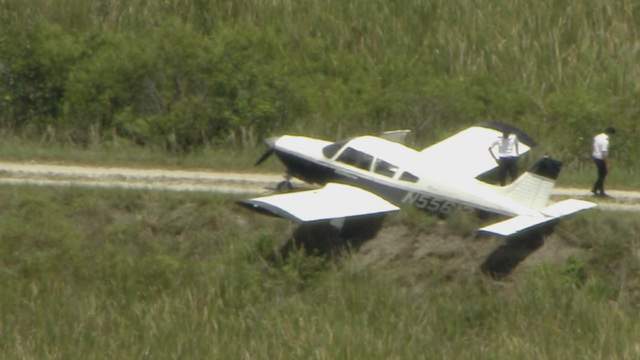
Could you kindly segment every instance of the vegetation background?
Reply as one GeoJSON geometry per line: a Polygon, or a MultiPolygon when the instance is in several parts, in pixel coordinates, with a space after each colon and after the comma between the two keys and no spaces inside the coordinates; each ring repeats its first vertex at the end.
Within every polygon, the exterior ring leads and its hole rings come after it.
{"type": "Polygon", "coordinates": [[[575,167],[588,163],[591,137],[609,124],[621,129],[613,145],[617,163],[628,169],[638,169],[640,66],[640,6],[633,0],[608,1],[530,0],[507,1],[381,0],[159,0],[0,0],[0,131],[41,142],[85,145],[129,142],[179,153],[230,145],[237,149],[255,145],[265,136],[287,132],[302,133],[334,139],[361,133],[400,128],[414,128],[418,144],[439,139],[453,131],[483,120],[500,120],[515,123],[542,141],[543,150],[575,167]]]}
{"type": "MultiPolygon", "coordinates": [[[[455,217],[444,223],[409,210],[389,219],[384,231],[395,252],[371,264],[365,250],[333,259],[295,253],[285,259],[271,257],[273,252],[290,235],[290,224],[234,207],[232,198],[208,194],[0,186],[0,351],[3,359],[204,359],[446,359],[557,359],[561,358],[636,359],[640,356],[640,258],[638,254],[639,218],[619,213],[590,212],[562,223],[540,251],[553,252],[540,263],[532,263],[503,281],[494,281],[479,272],[479,262],[501,242],[475,238],[476,217],[455,217]],[[571,257],[554,253],[571,250],[571,257]],[[404,229],[401,236],[392,229],[404,229]]],[[[369,251],[383,250],[377,239],[367,245],[369,251]]]]}
{"type": "MultiPolygon", "coordinates": [[[[137,151],[143,161],[159,155],[189,154],[205,149],[224,149],[225,158],[241,155],[267,135],[291,132],[334,138],[397,128],[414,128],[416,143],[424,144],[481,120],[502,120],[515,123],[540,140],[543,149],[578,170],[589,164],[590,136],[611,124],[621,130],[614,143],[616,160],[630,171],[638,171],[639,59],[640,8],[636,1],[496,0],[161,0],[0,0],[0,126],[2,155],[12,154],[23,140],[42,144],[37,156],[79,156],[83,159],[117,159],[137,151]],[[81,155],[69,155],[68,147],[88,149],[81,155]]],[[[575,256],[562,256],[497,282],[480,273],[471,255],[486,243],[471,236],[479,221],[459,216],[445,223],[408,211],[389,221],[419,241],[442,225],[449,230],[437,239],[444,248],[436,255],[401,237],[389,239],[403,253],[388,264],[367,267],[356,255],[333,259],[295,254],[284,260],[270,256],[291,230],[287,224],[233,208],[232,198],[199,194],[169,194],[116,190],[40,189],[28,187],[0,187],[0,352],[4,358],[270,358],[489,358],[639,358],[640,257],[638,250],[639,219],[627,214],[594,212],[563,222],[548,241],[572,249],[575,256]]]]}

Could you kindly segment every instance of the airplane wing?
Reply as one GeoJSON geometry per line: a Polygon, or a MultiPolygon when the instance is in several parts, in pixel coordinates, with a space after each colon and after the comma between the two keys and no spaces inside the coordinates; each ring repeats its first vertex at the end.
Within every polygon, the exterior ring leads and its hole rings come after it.
{"type": "Polygon", "coordinates": [[[497,163],[491,155],[488,149],[495,141],[505,128],[518,136],[520,155],[528,152],[535,143],[527,134],[516,128],[505,124],[494,122],[489,122],[480,125],[468,128],[444,140],[426,148],[419,153],[420,161],[428,165],[431,172],[435,171],[455,177],[461,177],[474,178],[497,167],[497,163]]]}
{"type": "Polygon", "coordinates": [[[550,223],[568,215],[597,206],[597,204],[591,202],[573,199],[568,199],[553,204],[541,210],[539,214],[531,215],[521,215],[478,229],[482,232],[505,237],[514,235],[530,229],[550,223]]]}
{"type": "Polygon", "coordinates": [[[334,183],[329,183],[321,189],[273,195],[240,201],[240,204],[254,210],[267,213],[302,223],[358,216],[372,215],[397,211],[399,208],[376,195],[365,190],[352,186],[334,183]]]}

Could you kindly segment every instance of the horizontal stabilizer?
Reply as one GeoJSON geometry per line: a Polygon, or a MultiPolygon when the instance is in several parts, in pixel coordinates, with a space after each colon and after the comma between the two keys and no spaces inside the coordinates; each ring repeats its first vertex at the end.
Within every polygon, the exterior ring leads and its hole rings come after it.
{"type": "Polygon", "coordinates": [[[567,199],[553,204],[543,209],[539,213],[532,215],[520,215],[479,229],[479,232],[487,233],[505,237],[515,235],[524,231],[548,224],[561,218],[575,213],[584,210],[595,207],[596,203],[573,199],[567,199]]]}
{"type": "Polygon", "coordinates": [[[543,224],[554,219],[555,218],[547,217],[540,215],[520,215],[492,225],[481,228],[479,232],[492,234],[500,236],[511,236],[524,230],[532,228],[535,226],[543,224]]]}
{"type": "Polygon", "coordinates": [[[555,217],[563,217],[584,210],[596,207],[598,204],[591,202],[582,200],[572,199],[568,199],[561,201],[557,202],[541,210],[542,213],[548,216],[555,217]]]}
{"type": "Polygon", "coordinates": [[[365,190],[356,187],[334,183],[330,183],[320,189],[273,195],[241,201],[240,204],[254,210],[268,213],[298,222],[309,222],[351,217],[371,215],[391,212],[399,210],[399,208],[380,197],[365,190]]]}

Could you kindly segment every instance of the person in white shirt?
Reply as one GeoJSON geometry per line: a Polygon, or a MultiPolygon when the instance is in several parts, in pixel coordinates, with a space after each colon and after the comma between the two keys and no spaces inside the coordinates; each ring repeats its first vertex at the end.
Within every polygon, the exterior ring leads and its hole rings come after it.
{"type": "Polygon", "coordinates": [[[499,179],[502,186],[506,184],[507,175],[510,175],[512,181],[516,179],[518,171],[517,168],[517,161],[519,154],[519,143],[517,135],[505,129],[500,137],[489,147],[489,151],[492,157],[495,159],[499,166],[499,179]],[[497,147],[498,153],[498,157],[494,154],[493,149],[497,147]]]}
{"type": "Polygon", "coordinates": [[[604,182],[608,172],[608,166],[607,161],[609,153],[609,136],[615,134],[616,130],[612,127],[607,127],[604,132],[595,136],[593,142],[592,158],[597,168],[597,179],[592,188],[591,192],[596,196],[608,196],[604,190],[604,182]]]}

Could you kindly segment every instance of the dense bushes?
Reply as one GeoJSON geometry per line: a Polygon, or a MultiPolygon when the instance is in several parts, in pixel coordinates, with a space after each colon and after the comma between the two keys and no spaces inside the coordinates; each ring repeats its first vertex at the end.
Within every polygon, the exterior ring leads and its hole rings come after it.
{"type": "Polygon", "coordinates": [[[1,58],[0,63],[0,70],[2,78],[0,89],[2,110],[0,117],[3,128],[8,129],[22,128],[26,126],[41,126],[54,123],[58,119],[62,117],[62,107],[65,89],[65,84],[69,70],[80,54],[80,50],[72,36],[64,32],[59,26],[39,25],[27,32],[23,32],[16,29],[3,29],[0,45],[1,58]]]}
{"type": "Polygon", "coordinates": [[[87,5],[85,1],[0,0],[0,99],[2,128],[82,143],[123,138],[142,144],[159,144],[170,150],[188,150],[202,145],[219,143],[250,144],[269,134],[290,131],[334,138],[404,126],[416,129],[418,143],[434,140],[469,124],[490,118],[511,121],[543,139],[544,150],[571,162],[587,158],[590,137],[609,123],[624,130],[616,141],[616,153],[625,163],[633,163],[640,146],[634,139],[638,130],[637,77],[640,73],[636,38],[639,15],[627,0],[615,3],[599,0],[585,5],[567,1],[515,2],[496,6],[493,1],[465,2],[436,1],[412,2],[364,1],[232,1],[224,0],[192,1],[174,0],[159,2],[106,0],[87,5]]]}
{"type": "Polygon", "coordinates": [[[4,52],[3,109],[2,121],[5,128],[62,134],[65,140],[86,143],[115,136],[128,138],[140,144],[154,143],[163,145],[170,150],[189,150],[196,146],[231,139],[241,142],[253,141],[275,128],[286,125],[302,103],[294,94],[285,77],[280,75],[282,64],[274,61],[275,46],[268,33],[222,31],[212,36],[205,36],[192,30],[190,26],[177,21],[170,21],[150,31],[138,33],[106,32],[92,32],[80,34],[65,33],[57,26],[39,26],[2,44],[11,52],[4,52]]]}
{"type": "Polygon", "coordinates": [[[65,101],[65,116],[71,128],[85,134],[95,126],[97,134],[103,134],[105,130],[115,130],[118,135],[128,137],[140,143],[156,142],[165,144],[168,148],[184,150],[228,137],[248,134],[261,136],[278,125],[283,125],[290,119],[289,104],[295,103],[288,84],[279,77],[277,66],[268,55],[271,45],[267,36],[259,34],[220,34],[210,38],[197,34],[181,23],[173,22],[151,33],[138,36],[118,34],[107,39],[92,58],[79,64],[70,72],[65,101]]]}

